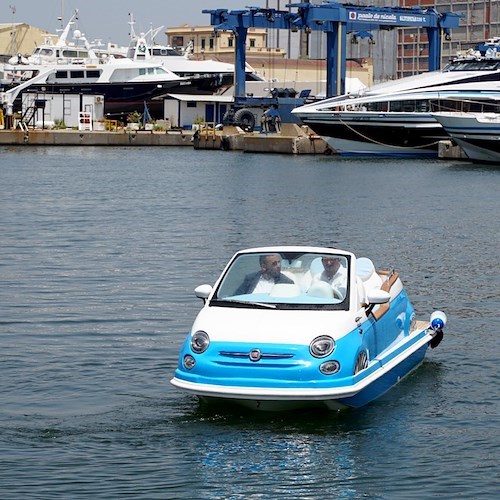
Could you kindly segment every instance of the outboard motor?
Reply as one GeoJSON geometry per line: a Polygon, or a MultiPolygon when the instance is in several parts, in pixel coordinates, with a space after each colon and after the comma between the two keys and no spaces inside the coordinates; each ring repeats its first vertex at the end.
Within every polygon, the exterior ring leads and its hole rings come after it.
{"type": "Polygon", "coordinates": [[[430,328],[434,333],[433,337],[429,343],[430,347],[433,348],[437,347],[443,339],[443,330],[445,325],[447,321],[447,317],[445,313],[441,311],[436,311],[431,314],[430,321],[430,328]]]}

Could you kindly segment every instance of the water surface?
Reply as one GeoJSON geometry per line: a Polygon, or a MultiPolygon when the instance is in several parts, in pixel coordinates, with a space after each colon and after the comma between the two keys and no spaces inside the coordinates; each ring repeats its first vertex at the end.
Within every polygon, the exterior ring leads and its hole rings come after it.
{"type": "Polygon", "coordinates": [[[18,148],[0,148],[0,369],[0,496],[4,499],[35,498],[265,498],[494,498],[498,492],[499,407],[497,365],[500,282],[498,270],[500,169],[449,161],[345,160],[332,157],[264,155],[172,148],[18,148]],[[269,244],[333,245],[371,258],[377,266],[398,269],[420,319],[441,308],[450,316],[445,340],[413,375],[376,402],[359,410],[340,413],[267,414],[209,411],[169,384],[183,340],[201,304],[192,291],[200,283],[213,283],[231,255],[238,249],[269,244]]]}

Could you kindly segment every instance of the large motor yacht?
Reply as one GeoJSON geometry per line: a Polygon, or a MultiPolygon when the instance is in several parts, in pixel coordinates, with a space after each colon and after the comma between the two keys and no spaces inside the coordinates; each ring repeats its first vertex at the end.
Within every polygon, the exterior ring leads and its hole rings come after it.
{"type": "Polygon", "coordinates": [[[77,18],[76,12],[68,23],[55,43],[49,38],[41,45],[36,48],[32,55],[26,58],[19,54],[11,58],[7,63],[0,65],[0,90],[18,94],[13,106],[17,109],[21,108],[20,91],[38,94],[41,99],[44,94],[81,94],[101,96],[104,101],[104,110],[107,116],[113,118],[126,118],[127,114],[135,111],[142,113],[146,104],[153,119],[163,117],[163,97],[170,93],[213,94],[224,82],[223,74],[232,74],[233,66],[213,61],[195,61],[182,57],[170,56],[166,58],[153,57],[144,37],[134,37],[128,54],[113,53],[93,47],[81,32],[73,27],[77,18]],[[71,32],[74,41],[68,41],[71,32]]]}
{"type": "Polygon", "coordinates": [[[432,114],[439,111],[482,112],[500,112],[500,53],[490,47],[487,52],[471,51],[467,54],[452,61],[444,69],[379,84],[356,93],[342,95],[296,108],[293,112],[316,133],[324,138],[334,153],[351,156],[355,155],[413,157],[428,157],[437,156],[439,141],[447,138],[447,134],[432,114]]]}

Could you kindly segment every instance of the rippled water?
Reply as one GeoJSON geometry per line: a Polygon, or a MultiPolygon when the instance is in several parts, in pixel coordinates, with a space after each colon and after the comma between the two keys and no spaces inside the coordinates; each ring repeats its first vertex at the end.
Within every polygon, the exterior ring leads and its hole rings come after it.
{"type": "Polygon", "coordinates": [[[0,495],[1,499],[38,498],[274,498],[494,498],[498,492],[499,433],[498,336],[500,281],[498,269],[500,168],[441,161],[340,160],[335,158],[193,151],[189,148],[19,148],[0,148],[0,402],[0,495]],[[450,318],[445,340],[413,375],[376,402],[359,410],[340,413],[268,414],[211,412],[169,384],[182,340],[201,304],[192,291],[197,284],[213,282],[231,255],[240,248],[271,244],[334,245],[371,258],[380,267],[397,267],[421,319],[435,309],[444,309],[450,318]]]}

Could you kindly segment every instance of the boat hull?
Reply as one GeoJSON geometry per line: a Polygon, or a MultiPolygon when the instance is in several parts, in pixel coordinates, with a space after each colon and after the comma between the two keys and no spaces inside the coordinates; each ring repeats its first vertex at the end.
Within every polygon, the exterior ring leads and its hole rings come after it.
{"type": "Polygon", "coordinates": [[[351,378],[352,383],[319,390],[314,388],[297,390],[267,387],[266,388],[249,386],[243,387],[217,385],[187,381],[179,377],[179,373],[170,381],[173,385],[195,395],[204,403],[215,405],[236,405],[258,411],[285,411],[316,408],[332,410],[338,410],[361,407],[377,399],[396,385],[413,371],[423,362],[427,348],[434,334],[431,330],[425,329],[412,336],[372,362],[369,367],[351,378]]]}
{"type": "Polygon", "coordinates": [[[477,162],[488,163],[500,163],[500,120],[497,115],[484,115],[448,114],[442,113],[435,115],[448,134],[463,150],[470,159],[477,162]]]}
{"type": "Polygon", "coordinates": [[[479,138],[481,137],[462,139],[464,138],[453,137],[454,141],[460,146],[471,160],[484,163],[500,163],[500,136],[494,139],[490,138],[479,138]]]}
{"type": "MultiPolygon", "coordinates": [[[[217,89],[218,81],[214,78],[208,77],[183,81],[160,82],[156,81],[149,82],[119,83],[89,83],[75,84],[61,83],[43,83],[31,85],[25,92],[39,94],[67,94],[100,95],[104,96],[104,112],[109,118],[126,120],[128,114],[134,112],[143,113],[145,101],[152,119],[162,119],[164,115],[164,105],[162,97],[169,93],[180,94],[211,94],[217,89]]],[[[21,96],[15,101],[15,111],[21,111],[21,96]]]]}
{"type": "Polygon", "coordinates": [[[305,116],[301,120],[325,140],[336,154],[347,156],[424,157],[437,157],[439,141],[447,137],[440,124],[430,115],[419,113],[406,114],[402,113],[369,113],[348,112],[344,113],[330,113],[329,115],[305,116]]]}

